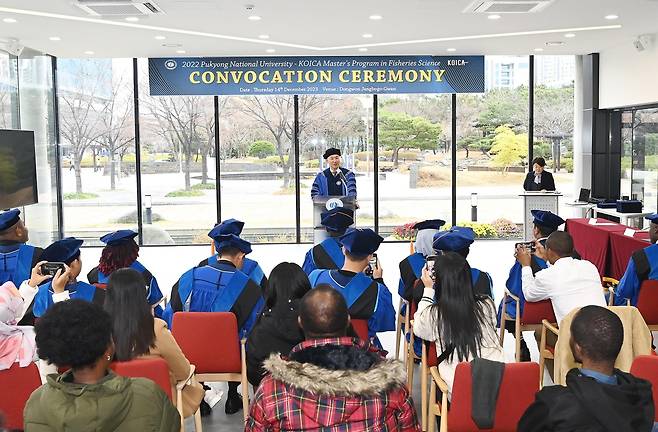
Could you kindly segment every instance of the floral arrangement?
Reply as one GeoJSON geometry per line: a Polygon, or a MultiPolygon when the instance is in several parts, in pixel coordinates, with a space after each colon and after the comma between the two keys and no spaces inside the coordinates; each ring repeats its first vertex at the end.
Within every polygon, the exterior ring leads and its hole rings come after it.
{"type": "Polygon", "coordinates": [[[397,240],[407,240],[411,241],[415,240],[416,231],[413,227],[418,222],[410,222],[400,226],[395,227],[393,231],[393,237],[397,240]]]}
{"type": "Polygon", "coordinates": [[[521,230],[518,225],[507,219],[501,218],[494,220],[491,224],[497,233],[498,237],[503,238],[517,238],[521,236],[521,230]]]}

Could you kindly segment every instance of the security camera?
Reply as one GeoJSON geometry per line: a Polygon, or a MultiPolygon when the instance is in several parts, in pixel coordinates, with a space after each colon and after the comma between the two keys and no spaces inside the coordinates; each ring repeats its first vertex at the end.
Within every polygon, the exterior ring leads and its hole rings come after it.
{"type": "Polygon", "coordinates": [[[638,52],[641,52],[645,50],[645,47],[641,40],[638,38],[633,41],[633,44],[635,48],[638,52]]]}
{"type": "Polygon", "coordinates": [[[639,52],[649,49],[653,46],[654,40],[654,34],[644,34],[638,36],[633,42],[635,49],[639,52]]]}
{"type": "Polygon", "coordinates": [[[247,4],[246,3],[245,8],[247,11],[251,11],[255,9],[255,5],[251,4],[247,4]]]}
{"type": "Polygon", "coordinates": [[[14,38],[11,38],[7,40],[6,45],[6,51],[12,55],[16,56],[20,56],[24,48],[25,47],[21,44],[20,44],[19,40],[14,38]]]}

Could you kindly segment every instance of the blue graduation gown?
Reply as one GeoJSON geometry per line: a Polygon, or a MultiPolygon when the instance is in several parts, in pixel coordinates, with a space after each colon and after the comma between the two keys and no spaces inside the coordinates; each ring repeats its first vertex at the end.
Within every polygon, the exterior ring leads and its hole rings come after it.
{"type": "MultiPolygon", "coordinates": [[[[243,260],[243,267],[239,270],[248,276],[252,280],[261,287],[262,292],[265,293],[267,286],[267,278],[264,273],[257,261],[245,257],[243,260]]],[[[199,263],[197,267],[202,267],[208,265],[216,265],[218,261],[218,255],[214,255],[199,263]]]]}
{"type": "Polygon", "coordinates": [[[385,285],[376,281],[362,273],[343,272],[339,270],[314,270],[309,277],[312,287],[322,284],[329,284],[341,293],[345,298],[352,319],[368,319],[369,337],[376,337],[376,333],[395,330],[395,311],[393,306],[391,293],[385,285]]]}
{"type": "Polygon", "coordinates": [[[642,282],[646,280],[658,280],[658,245],[654,244],[633,253],[630,259],[626,270],[615,292],[614,305],[626,306],[626,299],[630,299],[632,307],[637,305],[639,293],[642,282]]]}
{"type": "Polygon", "coordinates": [[[9,243],[0,246],[0,285],[8,281],[12,281],[16,287],[19,287],[23,281],[30,279],[32,269],[36,264],[41,253],[42,249],[22,243],[9,243]]]}
{"type": "Polygon", "coordinates": [[[426,262],[425,256],[417,252],[411,255],[410,255],[400,262],[399,267],[401,275],[398,288],[398,293],[404,300],[411,301],[413,297],[413,288],[415,281],[421,278],[422,274],[422,270],[426,262]]]}
{"type": "MultiPolygon", "coordinates": [[[[524,295],[522,289],[522,282],[521,278],[522,272],[522,266],[516,261],[510,270],[506,285],[508,291],[514,295],[519,297],[520,303],[520,311],[522,314],[525,301],[524,295]]],[[[532,257],[531,266],[534,274],[539,271],[548,267],[548,265],[546,261],[533,255],[532,257]]],[[[506,297],[507,301],[505,306],[506,312],[510,317],[515,318],[516,316],[516,301],[509,297],[506,297]]],[[[498,312],[498,323],[500,326],[501,313],[503,305],[501,300],[498,312]]]]}
{"type": "Polygon", "coordinates": [[[331,237],[324,240],[320,243],[307,251],[302,268],[308,276],[313,270],[320,269],[328,269],[330,270],[343,268],[345,258],[340,244],[337,238],[331,237]]]}
{"type": "MultiPolygon", "coordinates": [[[[67,288],[70,299],[78,299],[103,305],[105,295],[104,290],[96,288],[92,285],[78,280],[75,284],[68,285],[67,288]]],[[[35,317],[40,317],[46,312],[48,308],[54,304],[53,297],[53,293],[50,280],[39,288],[34,300],[33,312],[35,317]]]]}
{"type": "Polygon", "coordinates": [[[218,261],[216,264],[193,268],[184,273],[172,289],[171,300],[164,311],[163,318],[171,328],[174,313],[178,311],[205,312],[231,312],[235,314],[238,322],[239,334],[241,338],[246,336],[251,330],[264,304],[260,286],[242,272],[226,261],[218,261]]]}
{"type": "MultiPolygon", "coordinates": [[[[329,191],[328,177],[333,177],[330,168],[328,168],[317,174],[313,183],[311,190],[311,197],[320,196],[330,196],[329,191]]],[[[357,194],[356,184],[356,180],[354,172],[344,168],[340,168],[344,175],[347,182],[347,184],[341,180],[341,184],[340,186],[342,194],[335,196],[348,196],[356,198],[357,194]]]]}

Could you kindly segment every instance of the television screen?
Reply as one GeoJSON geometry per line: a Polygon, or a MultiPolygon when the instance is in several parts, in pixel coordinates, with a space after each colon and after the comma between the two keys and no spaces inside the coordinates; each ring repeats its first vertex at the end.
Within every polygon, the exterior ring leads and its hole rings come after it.
{"type": "Polygon", "coordinates": [[[5,209],[33,204],[38,202],[35,153],[34,131],[12,130],[6,130],[0,129],[0,209],[5,209]]]}

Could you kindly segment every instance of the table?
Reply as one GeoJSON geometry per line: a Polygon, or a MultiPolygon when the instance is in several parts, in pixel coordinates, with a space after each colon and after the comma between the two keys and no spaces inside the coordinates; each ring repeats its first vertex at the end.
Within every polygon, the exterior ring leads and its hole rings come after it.
{"type": "Polygon", "coordinates": [[[608,272],[609,268],[609,256],[610,234],[616,232],[623,233],[627,227],[614,222],[602,219],[595,225],[589,223],[590,219],[568,219],[566,223],[566,229],[571,235],[574,241],[574,246],[582,258],[592,262],[597,268],[601,276],[609,276],[608,272]]]}
{"type": "Polygon", "coordinates": [[[637,231],[633,237],[627,236],[622,233],[615,232],[610,234],[610,262],[609,275],[615,279],[620,280],[624,273],[628,263],[633,253],[650,245],[648,232],[642,231],[637,231]]]}
{"type": "Polygon", "coordinates": [[[593,217],[597,217],[599,213],[602,214],[614,217],[619,218],[621,224],[630,227],[642,228],[642,220],[644,217],[652,214],[652,212],[632,213],[621,213],[616,211],[616,209],[608,208],[599,208],[593,205],[592,209],[593,213],[593,217]],[[633,220],[638,220],[636,221],[640,223],[635,224],[629,223],[633,220]]]}

